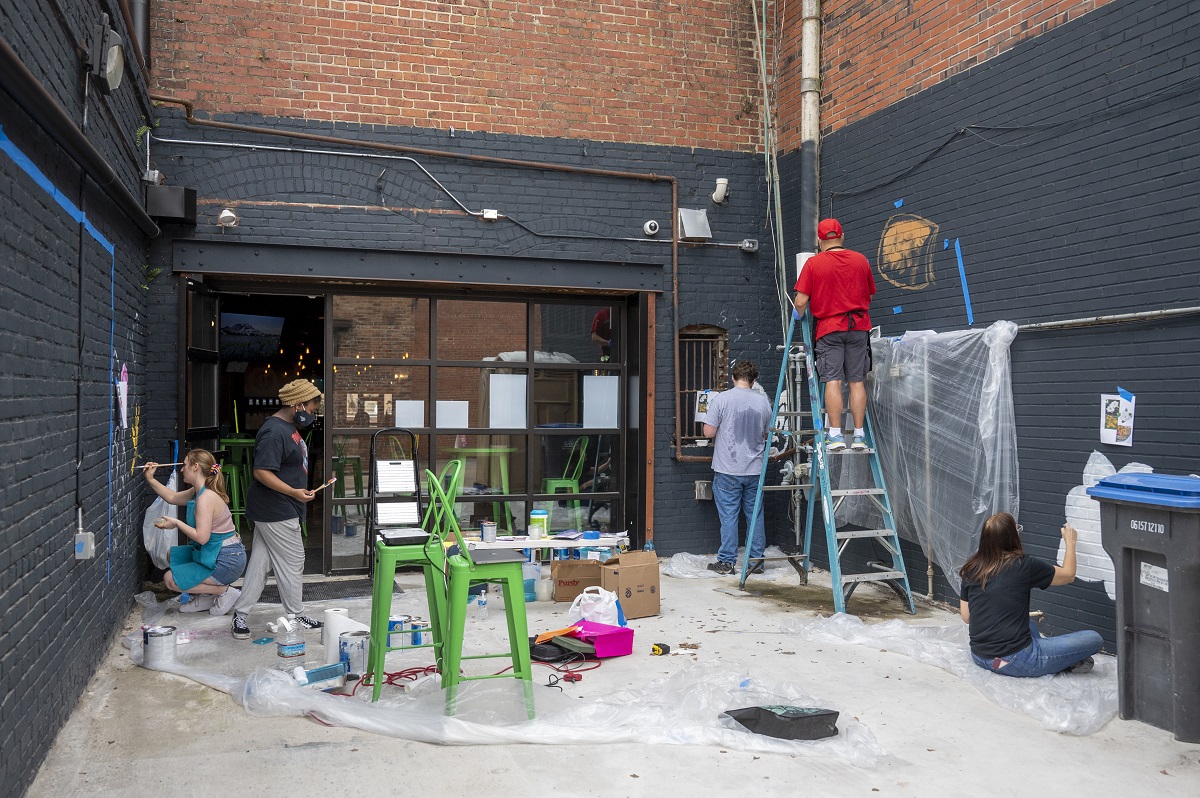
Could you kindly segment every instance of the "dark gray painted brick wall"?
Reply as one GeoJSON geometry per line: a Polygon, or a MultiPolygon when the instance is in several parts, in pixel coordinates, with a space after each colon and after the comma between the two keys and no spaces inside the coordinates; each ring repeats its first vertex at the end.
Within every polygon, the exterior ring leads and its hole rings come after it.
{"type": "MultiPolygon", "coordinates": [[[[892,213],[907,212],[933,220],[940,226],[933,258],[935,283],[923,291],[902,291],[880,280],[875,319],[888,335],[918,329],[959,330],[968,324],[953,243],[960,240],[977,328],[1002,319],[1029,323],[1200,305],[1200,193],[1193,178],[1200,160],[1200,2],[1173,0],[1161,3],[1115,2],[828,137],[822,144],[821,214],[838,216],[847,231],[847,243],[876,260],[879,236],[892,213]]],[[[1090,451],[1101,450],[1118,468],[1131,461],[1148,463],[1161,473],[1197,472],[1200,316],[1173,321],[1057,332],[1022,332],[1011,348],[1026,548],[1037,556],[1054,557],[1068,489],[1078,484],[1090,451]],[[1099,393],[1113,393],[1118,385],[1138,395],[1133,448],[1101,445],[1098,438],[1099,393]]],[[[1034,604],[1047,610],[1049,632],[1094,626],[1114,645],[1114,606],[1097,583],[1077,583],[1035,595],[1034,604]]],[[[786,208],[798,209],[797,156],[789,156],[786,208]]],[[[916,551],[908,551],[909,574],[923,592],[925,562],[916,551]]],[[[957,600],[939,578],[938,596],[957,600]]],[[[791,213],[791,236],[798,239],[798,222],[791,213]]]]}
{"type": "MultiPolygon", "coordinates": [[[[116,261],[6,155],[0,155],[0,414],[0,648],[0,780],[5,794],[20,795],[27,789],[52,742],[126,618],[144,569],[140,530],[145,491],[140,475],[131,474],[132,430],[116,430],[110,469],[110,333],[115,302],[115,362],[128,364],[131,377],[130,406],[147,404],[143,274],[145,242],[138,231],[49,139],[0,90],[0,123],[6,135],[115,247],[116,261]],[[96,534],[96,558],[78,562],[72,557],[77,505],[83,508],[84,528],[96,534]],[[82,437],[82,459],[77,462],[78,437],[82,437]]],[[[60,17],[50,4],[29,0],[0,6],[0,31],[58,104],[81,124],[84,93],[76,51],[101,9],[120,22],[109,2],[60,1],[60,17]]],[[[136,133],[148,101],[131,65],[124,87],[107,100],[91,95],[87,136],[135,194],[139,191],[136,133]]]]}

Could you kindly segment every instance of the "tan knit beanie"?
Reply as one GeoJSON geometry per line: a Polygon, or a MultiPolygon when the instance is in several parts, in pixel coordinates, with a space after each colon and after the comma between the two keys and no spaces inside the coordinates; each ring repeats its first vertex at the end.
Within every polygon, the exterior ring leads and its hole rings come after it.
{"type": "Polygon", "coordinates": [[[310,380],[299,379],[288,383],[279,390],[278,395],[284,406],[292,406],[296,404],[322,398],[322,393],[310,380]]]}

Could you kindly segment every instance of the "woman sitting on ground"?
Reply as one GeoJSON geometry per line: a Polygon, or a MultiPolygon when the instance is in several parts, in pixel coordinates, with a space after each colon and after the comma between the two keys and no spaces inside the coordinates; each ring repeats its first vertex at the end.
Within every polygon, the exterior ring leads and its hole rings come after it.
{"type": "Polygon", "coordinates": [[[180,612],[199,612],[207,609],[213,615],[225,615],[233,606],[241,591],[229,586],[244,574],[247,562],[246,551],[237,532],[228,504],[229,499],[220,467],[211,452],[195,448],[185,456],[181,471],[184,482],[191,487],[174,493],[154,478],[157,462],[146,463],[143,468],[144,477],[156,494],[169,504],[186,507],[186,522],[164,516],[155,523],[161,528],[176,528],[191,540],[188,544],[170,548],[170,568],[164,576],[165,585],[172,590],[189,593],[190,599],[180,607],[180,612]]]}
{"type": "Polygon", "coordinates": [[[977,552],[971,556],[960,570],[962,581],[960,612],[963,621],[969,624],[970,647],[973,660],[979,666],[999,674],[1017,677],[1034,677],[1062,672],[1087,673],[1093,666],[1092,656],[1100,650],[1103,642],[1097,631],[1085,630],[1052,637],[1043,637],[1029,616],[1030,592],[1032,588],[1042,589],[1071,583],[1075,579],[1077,531],[1067,522],[1060,530],[1065,546],[1063,565],[1055,566],[1024,554],[1020,536],[1021,528],[1010,513],[997,513],[984,521],[977,552]]]}

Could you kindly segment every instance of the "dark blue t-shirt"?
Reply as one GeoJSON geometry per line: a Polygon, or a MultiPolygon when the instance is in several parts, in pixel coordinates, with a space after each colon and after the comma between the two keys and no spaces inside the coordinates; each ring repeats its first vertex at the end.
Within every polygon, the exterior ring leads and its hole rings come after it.
{"type": "Polygon", "coordinates": [[[981,588],[978,582],[963,580],[961,598],[968,602],[970,617],[969,627],[970,647],[973,653],[985,659],[1001,658],[1014,654],[1031,644],[1029,624],[1030,589],[1045,589],[1051,585],[1055,567],[1043,561],[1023,555],[1011,561],[987,581],[986,588],[981,588]]]}
{"type": "MultiPolygon", "coordinates": [[[[294,488],[308,488],[308,457],[307,448],[301,435],[295,425],[271,415],[256,435],[254,451],[254,469],[272,471],[287,485],[294,488]]],[[[251,521],[275,522],[304,517],[305,503],[271,489],[255,479],[251,482],[246,503],[246,516],[251,521]]]]}

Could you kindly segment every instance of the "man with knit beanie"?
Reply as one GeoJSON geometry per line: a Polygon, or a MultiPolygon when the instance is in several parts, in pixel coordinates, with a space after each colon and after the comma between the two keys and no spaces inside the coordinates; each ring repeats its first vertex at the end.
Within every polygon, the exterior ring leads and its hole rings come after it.
{"type": "Polygon", "coordinates": [[[246,516],[254,525],[253,543],[241,594],[234,606],[232,636],[243,640],[251,637],[246,617],[261,595],[268,571],[274,571],[282,605],[286,613],[294,613],[304,629],[320,629],[322,624],[305,614],[302,596],[302,576],[304,561],[304,545],[301,532],[301,522],[306,504],[314,498],[314,492],[308,489],[308,451],[301,432],[311,427],[322,400],[321,391],[309,380],[295,380],[282,387],[278,394],[282,407],[263,424],[255,439],[253,480],[246,501],[246,516]]]}

